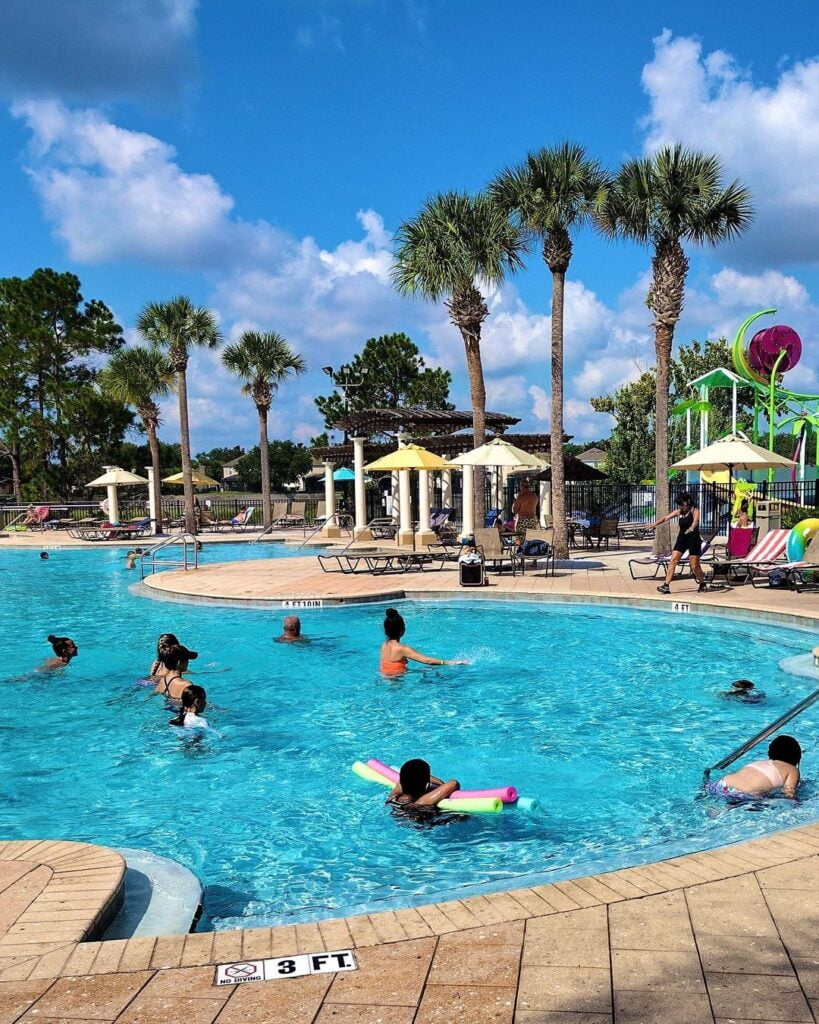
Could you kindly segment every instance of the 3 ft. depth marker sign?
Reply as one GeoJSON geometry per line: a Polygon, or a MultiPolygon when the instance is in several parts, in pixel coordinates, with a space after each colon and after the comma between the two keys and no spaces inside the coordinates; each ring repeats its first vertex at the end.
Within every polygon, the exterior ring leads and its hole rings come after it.
{"type": "Polygon", "coordinates": [[[335,973],[359,969],[353,951],[348,949],[280,957],[218,965],[214,980],[214,986],[240,984],[253,981],[268,981],[314,974],[335,973]]]}

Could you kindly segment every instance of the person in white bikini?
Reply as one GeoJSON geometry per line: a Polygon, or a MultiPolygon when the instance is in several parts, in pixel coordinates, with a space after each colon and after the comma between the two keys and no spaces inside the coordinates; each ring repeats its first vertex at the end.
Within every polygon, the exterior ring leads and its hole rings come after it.
{"type": "Polygon", "coordinates": [[[781,789],[784,797],[796,800],[796,789],[800,780],[799,766],[802,753],[800,745],[795,738],[781,734],[771,742],[768,749],[768,759],[753,761],[735,772],[727,774],[720,781],[708,783],[707,790],[711,795],[734,800],[752,800],[769,796],[776,790],[781,789]]]}

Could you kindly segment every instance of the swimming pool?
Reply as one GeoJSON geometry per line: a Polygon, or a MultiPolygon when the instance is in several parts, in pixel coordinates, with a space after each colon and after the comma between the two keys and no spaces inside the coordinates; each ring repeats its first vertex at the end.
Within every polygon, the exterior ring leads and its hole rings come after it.
{"type": "MultiPolygon", "coordinates": [[[[161,603],[135,597],[119,550],[55,550],[44,564],[33,551],[0,551],[4,707],[0,772],[0,835],[5,838],[58,837],[143,848],[180,860],[199,874],[206,888],[204,928],[243,927],[385,909],[556,879],[707,847],[816,820],[819,800],[809,780],[799,806],[774,801],[762,811],[730,810],[694,798],[704,769],[813,689],[817,683],[781,672],[777,663],[814,645],[810,633],[741,621],[603,607],[481,601],[406,602],[409,642],[436,655],[469,657],[472,665],[413,671],[400,680],[382,678],[376,669],[384,605],[326,608],[301,615],[310,646],[274,645],[283,612],[161,603]],[[352,760],[374,756],[395,763],[415,754],[429,758],[436,772],[475,787],[510,783],[542,802],[540,813],[478,816],[429,830],[394,821],[383,805],[385,790],[360,780],[349,771],[352,760]],[[195,743],[170,727],[161,701],[133,683],[149,667],[157,635],[168,629],[200,653],[194,678],[209,690],[208,718],[219,733],[195,743]],[[31,669],[50,652],[43,638],[50,633],[72,635],[81,653],[63,674],[31,676],[31,669]],[[739,705],[718,698],[718,692],[738,675],[750,675],[768,692],[766,705],[739,705]]],[[[806,749],[802,774],[814,778],[819,709],[813,707],[792,728],[806,749]]],[[[264,545],[214,546],[213,558],[271,556],[264,545]]]]}

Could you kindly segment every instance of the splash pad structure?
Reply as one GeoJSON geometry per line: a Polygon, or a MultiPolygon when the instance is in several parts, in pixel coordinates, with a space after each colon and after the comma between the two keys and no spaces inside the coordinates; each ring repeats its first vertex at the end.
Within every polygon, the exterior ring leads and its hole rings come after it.
{"type": "MultiPolygon", "coordinates": [[[[691,449],[691,419],[694,412],[699,413],[699,446],[704,449],[709,443],[709,393],[711,388],[732,388],[732,432],[737,433],[737,393],[739,388],[751,388],[753,396],[753,414],[752,437],[754,443],[765,443],[772,450],[777,429],[790,425],[795,437],[795,450],[792,457],[798,465],[799,480],[804,482],[808,436],[812,430],[816,438],[816,458],[819,465],[819,395],[790,390],[784,383],[784,374],[799,364],[803,348],[801,339],[794,329],[785,325],[772,325],[758,331],[748,340],[749,329],[760,317],[776,315],[776,308],[768,308],[752,314],[740,325],[732,345],[733,370],[722,368],[715,369],[690,382],[689,386],[698,389],[699,400],[682,403],[687,419],[687,448],[691,449]],[[760,442],[762,418],[767,425],[767,438],[760,442]]],[[[773,480],[773,470],[768,470],[768,479],[773,480]]],[[[797,466],[792,473],[796,481],[797,466]]]]}

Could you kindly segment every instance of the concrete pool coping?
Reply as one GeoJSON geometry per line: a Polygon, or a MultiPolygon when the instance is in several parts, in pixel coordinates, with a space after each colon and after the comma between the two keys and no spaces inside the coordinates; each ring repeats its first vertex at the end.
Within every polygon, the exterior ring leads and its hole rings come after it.
{"type": "Polygon", "coordinates": [[[132,1024],[167,1024],[184,1019],[192,1024],[430,1024],[457,1020],[470,1024],[667,1024],[726,1024],[730,1021],[813,1021],[819,1011],[819,823],[708,851],[550,884],[405,909],[296,925],[95,942],[93,899],[113,901],[121,884],[117,854],[104,848],[65,842],[7,842],[0,854],[0,1020],[7,1022],[105,1021],[132,1024]],[[358,971],[216,988],[214,964],[345,948],[356,949],[358,971]],[[47,884],[31,881],[51,871],[47,884]]]}

